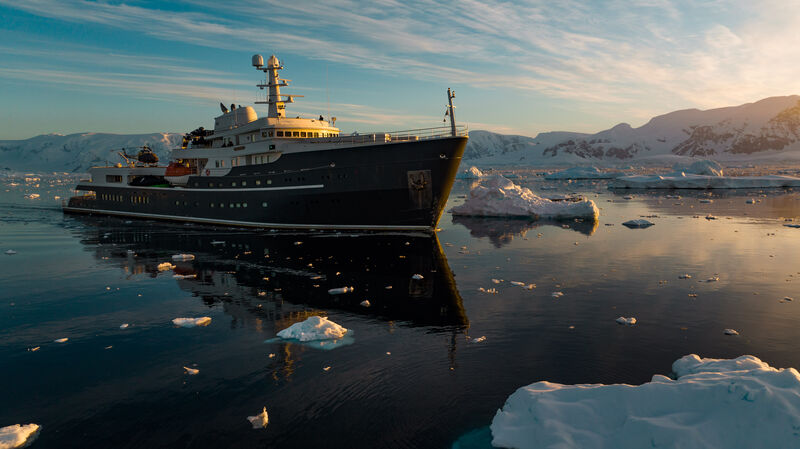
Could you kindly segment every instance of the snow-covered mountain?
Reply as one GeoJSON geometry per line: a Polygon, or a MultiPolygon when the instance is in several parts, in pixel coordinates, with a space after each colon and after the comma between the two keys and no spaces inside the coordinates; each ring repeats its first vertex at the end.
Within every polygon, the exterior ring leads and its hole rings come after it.
{"type": "MultiPolygon", "coordinates": [[[[624,123],[595,134],[567,132],[546,132],[533,137],[499,134],[486,131],[472,131],[465,153],[465,163],[478,166],[509,165],[535,166],[540,165],[602,165],[655,162],[672,164],[676,159],[697,157],[728,161],[767,161],[800,160],[800,95],[769,98],[744,105],[702,111],[696,109],[682,110],[655,117],[638,129],[624,123]]],[[[134,153],[135,148],[147,144],[162,158],[180,144],[183,135],[179,133],[159,133],[132,135],[81,133],[69,135],[50,134],[37,136],[26,140],[0,141],[0,170],[50,172],[85,172],[90,166],[121,162],[117,152],[123,147],[134,153]]]]}
{"type": "Polygon", "coordinates": [[[472,131],[465,155],[470,164],[484,165],[517,164],[528,165],[598,163],[612,164],[622,162],[650,160],[668,161],[682,157],[699,157],[733,161],[800,159],[800,96],[773,97],[744,105],[702,111],[696,109],[682,110],[655,117],[638,129],[624,123],[592,135],[573,133],[542,133],[534,138],[501,135],[484,131],[472,131]]]}
{"type": "Polygon", "coordinates": [[[166,157],[171,149],[181,144],[183,133],[160,133],[129,135],[94,133],[78,133],[80,134],[63,135],[55,134],[41,135],[25,140],[12,140],[0,141],[0,170],[43,172],[85,172],[92,166],[123,162],[118,153],[122,148],[126,148],[129,154],[138,152],[137,148],[146,144],[162,158],[166,157]]]}

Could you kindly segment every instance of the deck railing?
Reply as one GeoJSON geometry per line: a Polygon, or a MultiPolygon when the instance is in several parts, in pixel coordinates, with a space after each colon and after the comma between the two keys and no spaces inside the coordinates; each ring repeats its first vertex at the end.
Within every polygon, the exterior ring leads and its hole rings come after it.
{"type": "MultiPolygon", "coordinates": [[[[384,132],[377,132],[362,134],[341,135],[336,137],[304,139],[315,142],[354,143],[390,142],[407,141],[416,141],[447,137],[453,136],[451,126],[444,127],[426,128],[384,132]]],[[[468,136],[468,127],[464,125],[458,125],[456,128],[456,136],[468,136]]]]}

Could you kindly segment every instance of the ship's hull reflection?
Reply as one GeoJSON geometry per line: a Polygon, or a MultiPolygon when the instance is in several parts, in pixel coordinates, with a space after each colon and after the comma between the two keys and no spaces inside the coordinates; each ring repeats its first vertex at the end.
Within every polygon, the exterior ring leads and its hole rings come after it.
{"type": "Polygon", "coordinates": [[[453,276],[436,236],[424,234],[406,235],[317,233],[291,234],[244,230],[240,231],[155,224],[136,224],[115,219],[76,218],[85,223],[80,236],[88,248],[95,248],[98,259],[121,263],[126,272],[158,274],[157,265],[168,260],[175,264],[174,273],[185,277],[176,281],[181,289],[191,292],[210,304],[219,302],[237,319],[253,318],[286,321],[278,326],[288,325],[311,312],[285,305],[309,306],[322,309],[334,308],[387,320],[399,320],[415,326],[446,326],[467,327],[468,321],[453,276]],[[171,254],[192,253],[196,259],[188,261],[171,261],[171,254]],[[353,292],[332,295],[329,290],[353,286],[353,292]]]}

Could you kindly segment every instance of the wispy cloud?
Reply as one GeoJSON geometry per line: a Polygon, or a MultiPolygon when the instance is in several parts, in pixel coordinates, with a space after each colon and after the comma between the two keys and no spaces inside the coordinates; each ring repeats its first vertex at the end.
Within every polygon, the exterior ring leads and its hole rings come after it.
{"type": "MultiPolygon", "coordinates": [[[[271,48],[321,60],[425,80],[445,81],[477,88],[519,91],[572,102],[576,108],[615,108],[622,117],[683,107],[713,107],[752,101],[766,96],[800,92],[800,78],[796,77],[800,50],[795,44],[800,23],[800,5],[771,0],[755,3],[744,0],[710,1],[688,0],[615,0],[599,3],[576,0],[530,0],[512,3],[500,0],[461,0],[457,2],[380,0],[366,4],[352,0],[329,0],[314,3],[247,0],[225,5],[205,0],[195,0],[167,13],[145,3],[124,4],[82,1],[30,0],[23,2],[0,1],[4,6],[54,20],[132,30],[155,38],[218,49],[271,48]]],[[[206,99],[223,93],[225,86],[213,81],[230,75],[158,59],[116,55],[117,60],[143,71],[184,73],[194,82],[210,87],[199,93],[157,77],[150,83],[130,77],[117,78],[122,89],[165,91],[206,99]]],[[[35,66],[30,69],[4,69],[0,76],[24,76],[18,70],[40,77],[48,76],[35,66]]],[[[72,83],[97,82],[91,75],[80,76],[76,70],[65,77],[72,83]]],[[[0,45],[0,53],[28,52],[31,57],[36,50],[15,48],[0,45]]]]}

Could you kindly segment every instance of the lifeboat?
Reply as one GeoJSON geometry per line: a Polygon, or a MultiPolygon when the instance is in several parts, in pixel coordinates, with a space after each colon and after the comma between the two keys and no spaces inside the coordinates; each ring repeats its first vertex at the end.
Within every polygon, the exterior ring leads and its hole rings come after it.
{"type": "Polygon", "coordinates": [[[164,178],[172,185],[178,185],[183,186],[187,184],[189,176],[195,173],[189,166],[174,162],[170,162],[165,172],[164,178]]]}

